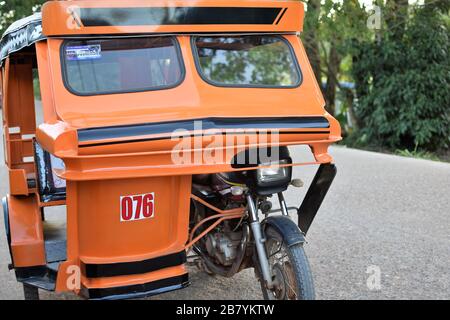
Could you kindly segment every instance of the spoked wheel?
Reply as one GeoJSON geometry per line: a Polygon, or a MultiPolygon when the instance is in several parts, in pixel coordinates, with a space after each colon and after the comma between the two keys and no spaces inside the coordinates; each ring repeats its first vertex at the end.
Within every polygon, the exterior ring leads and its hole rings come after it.
{"type": "Polygon", "coordinates": [[[308,260],[304,251],[303,245],[299,244],[289,247],[286,244],[282,235],[272,227],[266,228],[266,249],[274,283],[274,287],[271,289],[266,288],[265,284],[261,280],[261,284],[264,297],[267,300],[315,300],[315,294],[313,280],[308,260]]]}
{"type": "Polygon", "coordinates": [[[23,284],[24,298],[26,300],[39,300],[39,289],[35,287],[31,286],[27,284],[23,284]]]}

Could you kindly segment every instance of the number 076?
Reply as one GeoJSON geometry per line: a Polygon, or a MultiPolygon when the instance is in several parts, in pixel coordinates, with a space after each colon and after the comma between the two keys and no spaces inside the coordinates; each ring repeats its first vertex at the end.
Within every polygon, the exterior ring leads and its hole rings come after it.
{"type": "Polygon", "coordinates": [[[120,197],[120,203],[121,221],[123,222],[140,220],[152,218],[154,217],[154,207],[155,193],[147,193],[149,194],[126,196],[120,197]]]}

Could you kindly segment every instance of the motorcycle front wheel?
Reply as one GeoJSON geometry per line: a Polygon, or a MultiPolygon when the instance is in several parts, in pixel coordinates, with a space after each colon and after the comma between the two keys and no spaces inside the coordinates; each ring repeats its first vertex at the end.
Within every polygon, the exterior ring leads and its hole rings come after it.
{"type": "Polygon", "coordinates": [[[315,300],[315,293],[313,279],[309,263],[302,244],[298,244],[291,246],[287,246],[284,236],[272,227],[268,227],[265,234],[266,240],[266,249],[274,285],[271,289],[267,288],[263,280],[261,284],[264,299],[269,300],[315,300]]]}

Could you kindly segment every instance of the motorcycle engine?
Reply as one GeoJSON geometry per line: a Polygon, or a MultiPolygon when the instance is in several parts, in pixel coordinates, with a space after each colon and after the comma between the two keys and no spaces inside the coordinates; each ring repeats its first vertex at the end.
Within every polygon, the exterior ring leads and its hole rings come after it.
{"type": "MultiPolygon", "coordinates": [[[[194,192],[203,196],[208,201],[222,210],[228,210],[240,207],[245,202],[244,191],[244,186],[240,186],[232,185],[225,174],[215,174],[213,175],[202,175],[194,176],[194,192]]],[[[208,254],[215,263],[222,266],[231,266],[236,258],[243,234],[242,228],[239,227],[239,221],[226,221],[222,226],[216,229],[207,235],[203,244],[208,254]]],[[[202,219],[217,213],[206,208],[202,219]]]]}
{"type": "Polygon", "coordinates": [[[240,244],[242,237],[242,232],[216,232],[208,235],[206,241],[206,247],[207,251],[210,256],[215,258],[219,264],[225,266],[231,266],[236,258],[237,253],[237,249],[240,244]]]}

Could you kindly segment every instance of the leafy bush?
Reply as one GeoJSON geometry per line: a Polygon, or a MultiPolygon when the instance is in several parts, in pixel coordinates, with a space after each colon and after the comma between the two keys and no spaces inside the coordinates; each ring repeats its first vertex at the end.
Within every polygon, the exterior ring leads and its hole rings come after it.
{"type": "Polygon", "coordinates": [[[356,112],[362,124],[362,131],[359,136],[385,147],[393,149],[417,149],[434,150],[448,147],[450,140],[450,89],[449,32],[448,21],[440,9],[434,6],[428,5],[417,9],[408,21],[399,40],[398,31],[388,30],[382,31],[380,41],[365,42],[359,45],[360,54],[353,64],[353,76],[357,81],[359,102],[356,112]]]}

